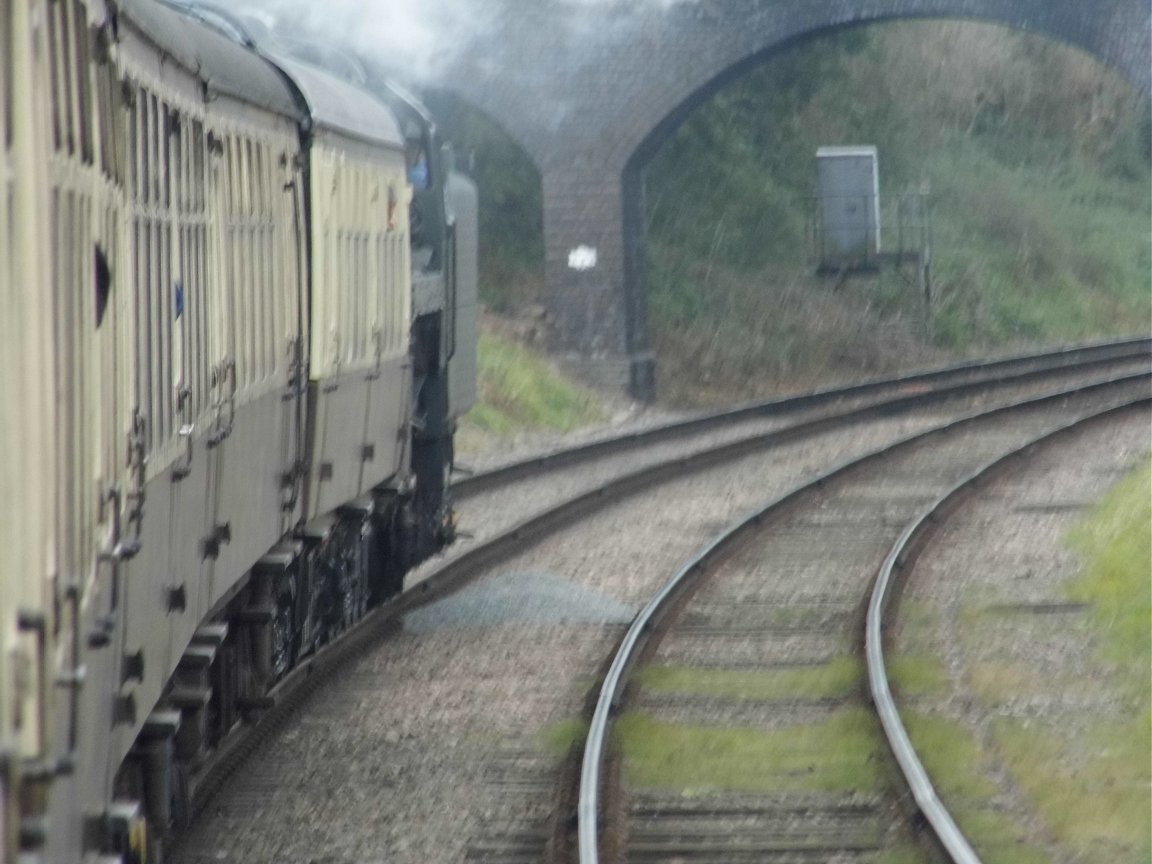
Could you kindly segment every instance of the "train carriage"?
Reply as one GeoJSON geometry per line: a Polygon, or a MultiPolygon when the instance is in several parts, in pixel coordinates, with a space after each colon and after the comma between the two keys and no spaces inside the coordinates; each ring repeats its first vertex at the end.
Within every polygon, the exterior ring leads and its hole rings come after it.
{"type": "MultiPolygon", "coordinates": [[[[51,633],[43,639],[51,656],[40,688],[46,716],[56,721],[45,736],[36,782],[50,789],[46,860],[73,860],[81,848],[123,851],[140,818],[107,819],[118,795],[144,792],[118,768],[134,748],[199,622],[244,571],[242,550],[230,570],[217,571],[205,544],[219,522],[219,477],[226,475],[229,433],[262,397],[278,414],[291,415],[281,395],[288,361],[270,358],[300,306],[293,203],[279,204],[284,182],[275,172],[297,162],[299,112],[290,89],[267,65],[205,32],[189,31],[172,12],[142,4],[133,16],[116,19],[103,6],[55,2],[34,9],[26,22],[43,66],[33,77],[49,87],[42,100],[12,111],[17,121],[35,127],[47,104],[47,180],[36,220],[47,237],[48,282],[37,310],[50,327],[39,345],[51,348],[52,409],[53,470],[36,472],[53,492],[54,559],[43,569],[49,588],[20,612],[51,633]]],[[[280,504],[285,454],[255,448],[243,455],[257,499],[239,502],[261,525],[250,533],[249,564],[292,523],[280,504]]],[[[37,827],[24,821],[24,841],[35,846],[37,827]]]]}
{"type": "MultiPolygon", "coordinates": [[[[269,690],[299,657],[330,639],[398,588],[404,570],[451,539],[446,485],[454,423],[474,394],[474,263],[458,257],[475,255],[475,192],[432,153],[433,179],[418,202],[429,218],[420,241],[421,304],[414,306],[407,167],[412,148],[387,106],[369,93],[281,52],[256,53],[227,35],[150,0],[13,0],[1,14],[0,202],[0,444],[4,506],[0,543],[0,860],[58,861],[162,859],[167,836],[187,818],[187,797],[201,763],[237,723],[257,715],[269,690]]],[[[426,147],[436,146],[430,120],[402,100],[426,147]]]]}
{"type": "MultiPolygon", "coordinates": [[[[114,117],[109,111],[115,91],[99,29],[93,30],[89,7],[77,0],[51,3],[16,0],[1,12],[4,206],[0,224],[0,338],[4,363],[2,420],[4,520],[0,573],[3,603],[0,744],[6,790],[22,789],[25,799],[36,803],[55,775],[71,770],[82,737],[76,700],[85,670],[78,658],[80,612],[93,606],[98,558],[119,516],[106,500],[120,482],[119,441],[112,424],[126,381],[116,357],[125,334],[125,311],[110,268],[123,252],[122,198],[114,117]]],[[[17,820],[7,794],[3,852],[13,853],[19,834],[35,840],[46,832],[41,822],[17,820]]]]}
{"type": "Polygon", "coordinates": [[[0,12],[0,94],[4,100],[0,116],[0,364],[0,392],[4,405],[0,412],[0,444],[12,455],[0,460],[0,487],[4,492],[0,513],[5,527],[0,548],[0,595],[5,613],[0,619],[0,786],[0,859],[15,860],[21,814],[17,797],[32,766],[47,750],[47,673],[44,617],[49,588],[47,576],[56,567],[52,500],[54,453],[40,443],[50,439],[53,426],[51,324],[42,306],[51,289],[48,263],[51,259],[47,232],[48,178],[46,161],[36,157],[47,147],[46,118],[33,110],[44,99],[43,28],[34,28],[32,21],[43,14],[43,4],[18,0],[1,8],[0,12]],[[17,122],[17,118],[36,117],[34,122],[17,122]]]}
{"type": "Polygon", "coordinates": [[[411,189],[406,178],[404,141],[390,112],[377,98],[313,67],[283,55],[269,55],[301,92],[311,113],[311,132],[307,156],[311,262],[311,326],[309,377],[309,432],[311,473],[306,479],[306,515],[314,519],[371,490],[407,468],[406,441],[395,431],[407,427],[409,380],[409,326],[411,318],[411,276],[408,217],[411,189]]]}

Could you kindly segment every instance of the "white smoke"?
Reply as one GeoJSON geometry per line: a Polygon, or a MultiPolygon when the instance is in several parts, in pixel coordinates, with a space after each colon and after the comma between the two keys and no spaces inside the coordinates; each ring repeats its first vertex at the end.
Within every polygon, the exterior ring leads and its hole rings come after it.
{"type": "MultiPolygon", "coordinates": [[[[534,3],[540,0],[318,0],[240,0],[231,7],[238,14],[255,19],[273,31],[335,48],[349,49],[399,74],[404,79],[414,83],[434,81],[477,43],[489,39],[498,28],[501,16],[515,11],[517,3],[534,3]]],[[[700,2],[696,0],[555,0],[560,8],[567,7],[575,17],[559,15],[556,24],[573,43],[600,36],[610,38],[609,28],[593,22],[598,10],[620,13],[630,7],[655,6],[662,9],[700,2]]]]}
{"type": "Polygon", "coordinates": [[[701,0],[559,0],[563,5],[576,6],[630,6],[653,5],[666,9],[674,6],[698,3],[701,0]]]}
{"type": "Polygon", "coordinates": [[[480,0],[324,0],[245,0],[234,7],[239,14],[253,18],[272,30],[298,39],[351,50],[388,68],[403,70],[405,78],[416,81],[431,80],[449,66],[458,53],[489,33],[494,24],[493,6],[480,0]]]}

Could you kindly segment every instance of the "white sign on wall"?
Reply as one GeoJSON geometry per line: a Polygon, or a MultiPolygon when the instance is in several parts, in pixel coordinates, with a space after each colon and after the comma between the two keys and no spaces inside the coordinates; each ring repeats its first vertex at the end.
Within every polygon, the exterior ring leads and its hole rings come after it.
{"type": "Polygon", "coordinates": [[[596,248],[585,245],[581,245],[570,250],[568,257],[568,265],[571,270],[584,271],[595,268],[597,264],[597,252],[596,248]]]}

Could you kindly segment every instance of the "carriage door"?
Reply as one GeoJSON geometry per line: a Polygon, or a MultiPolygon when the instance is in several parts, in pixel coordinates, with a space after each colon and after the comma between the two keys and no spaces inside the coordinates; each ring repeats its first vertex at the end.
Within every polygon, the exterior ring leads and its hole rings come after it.
{"type": "MultiPolygon", "coordinates": [[[[96,421],[89,433],[93,457],[93,473],[101,506],[97,515],[104,547],[117,539],[111,536],[114,500],[107,494],[112,488],[124,490],[128,484],[125,441],[131,425],[130,407],[133,403],[134,382],[130,358],[133,291],[131,262],[128,256],[130,227],[125,189],[129,181],[124,101],[116,69],[107,56],[107,42],[100,42],[93,76],[95,109],[93,120],[97,170],[94,177],[90,247],[83,252],[83,266],[89,270],[88,287],[92,305],[86,321],[93,332],[93,361],[89,366],[90,414],[96,421]]],[[[107,34],[100,32],[98,39],[107,40],[107,34]]]]}
{"type": "Polygon", "coordinates": [[[284,335],[284,400],[285,408],[282,452],[283,476],[283,530],[287,531],[299,515],[305,476],[303,471],[308,373],[305,362],[308,340],[306,317],[308,282],[308,228],[305,217],[305,177],[302,161],[294,154],[286,152],[279,158],[280,186],[278,204],[281,212],[286,212],[292,218],[277,218],[275,222],[274,255],[276,289],[282,313],[277,316],[277,326],[284,335]]]}
{"type": "MultiPolygon", "coordinates": [[[[205,174],[209,182],[206,232],[211,249],[209,265],[210,275],[205,301],[211,312],[206,321],[206,348],[203,372],[204,401],[200,415],[204,435],[197,429],[197,437],[203,444],[207,461],[207,488],[204,527],[216,525],[219,512],[223,444],[231,434],[235,411],[235,399],[238,385],[236,362],[236,319],[239,302],[235,290],[240,266],[234,240],[234,216],[238,193],[238,142],[235,136],[218,128],[207,130],[204,137],[205,174]]],[[[198,603],[202,615],[210,606],[214,591],[211,577],[214,573],[214,557],[201,556],[201,574],[198,603]]]]}
{"type": "Polygon", "coordinates": [[[215,311],[210,328],[208,384],[210,414],[207,427],[208,446],[213,449],[230,435],[236,388],[236,322],[240,303],[234,288],[240,281],[241,260],[237,252],[234,235],[236,229],[234,215],[237,208],[240,184],[239,171],[239,155],[240,143],[235,136],[209,131],[207,139],[212,178],[211,194],[215,196],[215,226],[216,270],[213,280],[212,307],[215,311]]]}

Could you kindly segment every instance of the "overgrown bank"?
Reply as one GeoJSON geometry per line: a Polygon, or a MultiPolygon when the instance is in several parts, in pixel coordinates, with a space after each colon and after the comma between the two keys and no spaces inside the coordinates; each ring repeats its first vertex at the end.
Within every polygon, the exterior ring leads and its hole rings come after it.
{"type": "Polygon", "coordinates": [[[912,22],[842,32],[783,53],[715,97],[683,126],[649,167],[651,309],[664,386],[677,387],[680,398],[702,399],[718,381],[742,395],[822,380],[885,372],[947,356],[1147,330],[1152,311],[1149,190],[1150,119],[1147,102],[1110,71],[1076,50],[988,25],[912,22]],[[815,186],[815,151],[820,145],[873,143],[879,148],[882,198],[912,187],[931,189],[934,305],[926,322],[919,292],[894,273],[842,282],[814,276],[805,224],[815,186]]]}
{"type": "MultiPolygon", "coordinates": [[[[942,361],[951,357],[1147,330],[1152,313],[1152,213],[1149,206],[1151,129],[1148,101],[1099,63],[1073,49],[990,25],[944,22],[904,22],[843,31],[783,52],[715,96],[680,128],[648,167],[650,310],[662,395],[678,402],[721,401],[942,361]],[[815,149],[824,144],[874,143],[880,150],[881,196],[927,185],[932,200],[934,307],[927,322],[919,294],[896,273],[838,283],[814,276],[805,227],[815,180],[815,149]]],[[[492,122],[437,97],[446,130],[474,160],[483,209],[482,294],[488,309],[509,316],[538,301],[543,275],[539,174],[492,122]]]]}

